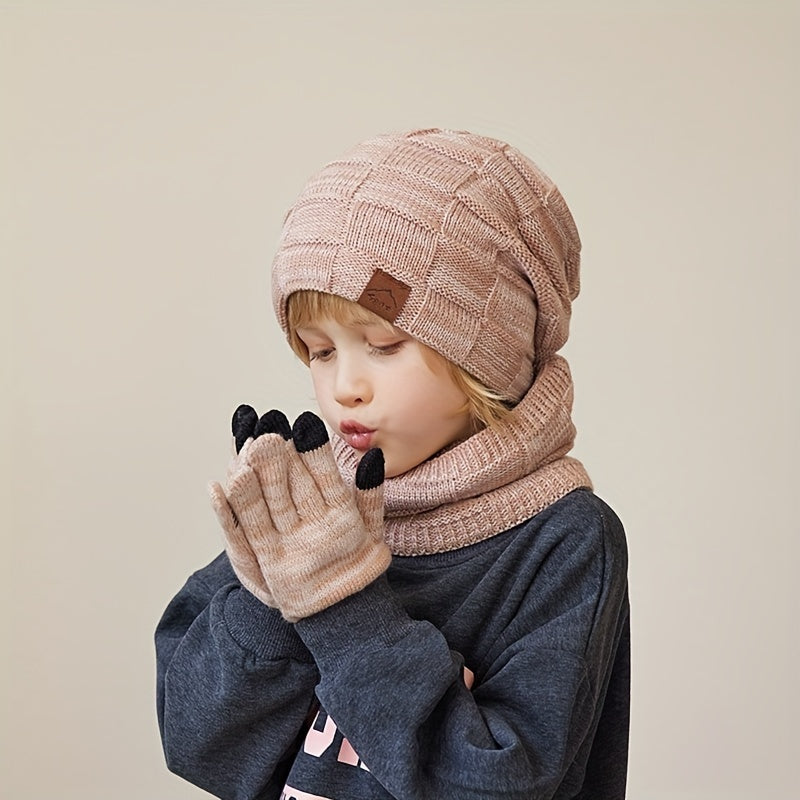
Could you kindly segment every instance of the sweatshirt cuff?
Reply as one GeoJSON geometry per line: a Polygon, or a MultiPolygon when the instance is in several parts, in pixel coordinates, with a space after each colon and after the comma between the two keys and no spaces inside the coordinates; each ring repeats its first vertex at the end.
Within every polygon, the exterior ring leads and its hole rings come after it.
{"type": "Polygon", "coordinates": [[[239,586],[231,588],[224,601],[223,612],[224,623],[232,639],[242,648],[262,660],[294,659],[298,661],[313,662],[311,655],[292,625],[285,620],[277,609],[267,606],[245,589],[239,586]]]}
{"type": "Polygon", "coordinates": [[[351,655],[354,647],[380,648],[393,645],[413,632],[414,623],[392,590],[384,574],[358,592],[319,612],[296,622],[294,628],[318,662],[325,660],[337,660],[341,657],[351,655]]]}

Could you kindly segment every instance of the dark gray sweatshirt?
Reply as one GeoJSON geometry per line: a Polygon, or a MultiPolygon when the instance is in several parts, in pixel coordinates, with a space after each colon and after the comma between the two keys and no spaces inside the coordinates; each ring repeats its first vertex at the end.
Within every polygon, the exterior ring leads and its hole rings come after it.
{"type": "Polygon", "coordinates": [[[611,509],[590,491],[579,488],[522,524],[469,547],[436,555],[394,558],[388,573],[362,591],[293,626],[241,587],[224,554],[192,576],[168,607],[156,631],[159,723],[169,769],[215,795],[232,800],[279,798],[303,800],[471,800],[475,798],[616,800],[625,796],[629,697],[629,621],[626,544],[622,525],[611,509]]]}

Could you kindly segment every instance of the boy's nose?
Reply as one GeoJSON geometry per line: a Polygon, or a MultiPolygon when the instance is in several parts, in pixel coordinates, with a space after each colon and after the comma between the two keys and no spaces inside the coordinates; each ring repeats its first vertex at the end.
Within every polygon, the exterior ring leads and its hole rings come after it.
{"type": "Polygon", "coordinates": [[[334,398],[340,405],[351,407],[370,402],[372,398],[372,391],[371,384],[364,370],[360,368],[358,364],[342,358],[338,362],[334,390],[334,398]]]}

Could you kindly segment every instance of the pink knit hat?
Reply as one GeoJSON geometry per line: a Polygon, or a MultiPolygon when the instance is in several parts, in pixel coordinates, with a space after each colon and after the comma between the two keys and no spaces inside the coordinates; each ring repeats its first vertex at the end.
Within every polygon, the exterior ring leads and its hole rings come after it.
{"type": "Polygon", "coordinates": [[[286,300],[296,290],[318,290],[358,302],[468,371],[492,389],[516,403],[527,390],[539,365],[553,355],[567,340],[572,300],[578,295],[580,241],[574,221],[558,189],[540,169],[518,151],[503,142],[465,132],[433,129],[376,137],[365,142],[312,177],[286,217],[272,272],[273,302],[280,325],[287,331],[286,300]]]}

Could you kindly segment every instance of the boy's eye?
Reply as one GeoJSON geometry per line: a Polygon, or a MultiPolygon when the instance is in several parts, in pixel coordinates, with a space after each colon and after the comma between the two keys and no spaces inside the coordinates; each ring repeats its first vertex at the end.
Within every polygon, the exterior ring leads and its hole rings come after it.
{"type": "Polygon", "coordinates": [[[334,352],[334,348],[321,348],[313,351],[309,351],[309,361],[316,361],[314,360],[324,361],[328,360],[334,352]]]}
{"type": "Polygon", "coordinates": [[[405,342],[405,339],[397,342],[385,345],[370,345],[370,350],[377,355],[390,355],[399,351],[405,342]]]}

